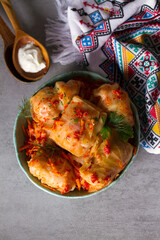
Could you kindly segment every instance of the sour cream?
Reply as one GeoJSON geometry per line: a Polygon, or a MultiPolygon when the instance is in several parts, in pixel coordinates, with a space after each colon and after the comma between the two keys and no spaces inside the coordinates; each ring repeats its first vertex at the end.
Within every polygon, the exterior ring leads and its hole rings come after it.
{"type": "Polygon", "coordinates": [[[35,73],[40,71],[44,68],[46,67],[46,63],[43,58],[42,52],[41,52],[40,48],[35,45],[33,45],[35,44],[31,42],[24,45],[18,50],[18,60],[21,68],[26,72],[35,73]]]}

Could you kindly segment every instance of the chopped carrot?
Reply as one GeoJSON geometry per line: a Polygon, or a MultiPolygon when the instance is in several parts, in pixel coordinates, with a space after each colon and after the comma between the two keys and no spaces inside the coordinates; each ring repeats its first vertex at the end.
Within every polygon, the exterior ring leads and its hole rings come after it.
{"type": "Polygon", "coordinates": [[[63,126],[64,122],[65,121],[57,120],[56,119],[55,124],[58,125],[63,126]]]}
{"type": "Polygon", "coordinates": [[[134,147],[133,154],[135,156],[137,152],[138,148],[136,147],[134,147]]]}
{"type": "Polygon", "coordinates": [[[106,102],[107,104],[111,104],[111,100],[107,97],[106,98],[106,102]]]}
{"type": "Polygon", "coordinates": [[[41,183],[41,185],[53,191],[55,191],[57,190],[43,183],[41,183]]]}
{"type": "Polygon", "coordinates": [[[20,150],[18,151],[23,151],[31,146],[30,144],[26,144],[24,145],[18,149],[20,150]]]}
{"type": "Polygon", "coordinates": [[[26,130],[24,124],[22,127],[25,137],[27,137],[27,135],[26,130]]]}
{"type": "Polygon", "coordinates": [[[81,185],[80,180],[78,177],[76,180],[77,189],[80,190],[81,189],[81,185]]]}
{"type": "Polygon", "coordinates": [[[123,169],[123,165],[121,161],[119,160],[117,160],[118,163],[121,170],[123,169]]]}
{"type": "Polygon", "coordinates": [[[80,135],[84,132],[85,122],[82,118],[80,124],[81,125],[80,128],[80,135]]]}
{"type": "Polygon", "coordinates": [[[53,173],[57,175],[57,176],[61,176],[61,175],[57,170],[52,161],[50,157],[48,160],[50,164],[51,168],[52,166],[53,172],[53,173]]]}

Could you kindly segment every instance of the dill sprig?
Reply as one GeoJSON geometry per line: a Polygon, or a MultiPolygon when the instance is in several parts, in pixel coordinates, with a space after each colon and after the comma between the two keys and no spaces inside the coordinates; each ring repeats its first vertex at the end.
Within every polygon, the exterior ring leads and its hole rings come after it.
{"type": "Polygon", "coordinates": [[[41,148],[45,150],[49,149],[50,150],[55,150],[60,149],[56,146],[50,145],[49,144],[43,145],[39,144],[32,142],[34,143],[31,142],[30,144],[34,146],[40,147],[41,148]]]}
{"type": "Polygon", "coordinates": [[[27,100],[27,98],[23,98],[21,106],[20,104],[19,107],[20,115],[26,118],[31,118],[32,117],[30,109],[30,102],[31,101],[27,100]]]}
{"type": "Polygon", "coordinates": [[[104,119],[102,119],[104,125],[101,130],[100,132],[102,135],[103,139],[108,139],[110,134],[111,134],[112,129],[116,130],[118,133],[121,139],[126,142],[131,138],[133,138],[134,134],[133,133],[133,128],[127,123],[126,122],[125,118],[121,115],[119,115],[115,112],[110,112],[110,114],[108,116],[106,121],[104,123],[104,119]]]}
{"type": "Polygon", "coordinates": [[[133,128],[127,123],[125,118],[121,115],[119,115],[115,112],[111,112],[108,116],[107,120],[108,122],[109,126],[116,130],[119,134],[120,138],[124,141],[127,142],[129,139],[134,137],[133,128]]]}
{"type": "Polygon", "coordinates": [[[37,147],[37,149],[32,151],[37,153],[35,154],[40,154],[44,152],[49,156],[47,157],[51,157],[52,158],[55,154],[56,151],[56,155],[59,156],[60,154],[60,149],[56,144],[55,146],[53,145],[48,144],[42,145],[34,142],[30,142],[30,145],[34,146],[32,147],[37,147]]]}

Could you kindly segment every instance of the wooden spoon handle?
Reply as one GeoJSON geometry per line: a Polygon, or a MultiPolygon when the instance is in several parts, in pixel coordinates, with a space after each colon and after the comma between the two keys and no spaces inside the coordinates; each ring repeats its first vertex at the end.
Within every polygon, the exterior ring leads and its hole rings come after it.
{"type": "Polygon", "coordinates": [[[5,47],[10,45],[13,44],[15,37],[14,35],[4,21],[0,15],[0,34],[4,42],[5,46],[5,47]]]}
{"type": "Polygon", "coordinates": [[[15,14],[13,10],[12,6],[9,0],[0,0],[1,3],[5,11],[8,16],[9,20],[10,20],[15,31],[15,33],[19,30],[21,30],[21,28],[19,24],[15,14]]]}

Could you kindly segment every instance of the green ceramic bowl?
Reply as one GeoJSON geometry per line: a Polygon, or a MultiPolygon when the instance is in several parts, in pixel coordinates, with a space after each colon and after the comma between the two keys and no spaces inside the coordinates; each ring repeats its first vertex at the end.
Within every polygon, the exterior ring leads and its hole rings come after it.
{"type": "MultiPolygon", "coordinates": [[[[23,125],[27,126],[27,123],[25,118],[21,115],[20,116],[21,111],[19,111],[19,112],[16,119],[14,129],[14,142],[17,159],[20,166],[30,181],[36,186],[42,190],[48,193],[59,197],[66,198],[82,198],[95,195],[98,193],[103,191],[107,189],[117,182],[124,174],[133,161],[136,156],[133,156],[130,161],[127,165],[122,171],[117,179],[113,181],[110,185],[98,191],[93,193],[89,193],[86,191],[81,191],[75,190],[64,195],[61,195],[60,192],[56,191],[52,191],[48,189],[41,185],[40,181],[35,177],[30,174],[28,166],[26,160],[25,152],[20,152],[19,149],[24,143],[25,138],[23,132],[22,127],[23,125]]],[[[58,81],[67,81],[74,78],[78,76],[80,76],[87,80],[88,77],[92,79],[93,81],[99,79],[103,80],[105,82],[110,82],[107,79],[95,73],[86,71],[76,71],[74,72],[70,72],[55,76],[45,83],[40,86],[40,87],[33,95],[41,89],[47,86],[54,86],[55,82],[58,81]]],[[[140,133],[139,120],[138,116],[137,111],[133,103],[131,101],[131,105],[134,115],[135,119],[134,134],[134,143],[138,150],[139,144],[139,139],[140,133]]]]}

